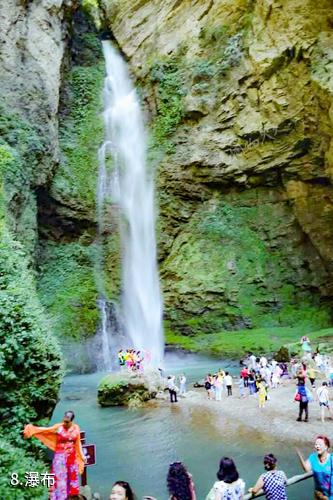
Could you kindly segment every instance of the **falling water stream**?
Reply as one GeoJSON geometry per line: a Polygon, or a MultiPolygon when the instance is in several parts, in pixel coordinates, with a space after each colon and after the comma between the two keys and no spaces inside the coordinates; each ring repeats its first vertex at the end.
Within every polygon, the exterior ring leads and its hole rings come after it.
{"type": "Polygon", "coordinates": [[[105,299],[101,298],[98,302],[98,306],[100,310],[101,314],[101,325],[102,347],[103,363],[105,371],[111,371],[112,367],[111,358],[111,348],[110,335],[110,331],[108,327],[107,314],[107,305],[105,299]]]}
{"type": "MultiPolygon", "coordinates": [[[[163,359],[162,304],[156,261],[154,186],[153,178],[146,165],[146,141],[142,115],[137,94],[131,83],[125,63],[109,41],[103,41],[103,49],[106,65],[106,75],[104,89],[104,97],[105,107],[104,112],[105,140],[99,151],[99,176],[97,194],[97,203],[100,225],[103,217],[104,205],[111,202],[114,208],[119,210],[119,222],[122,250],[122,322],[125,334],[130,340],[131,346],[146,353],[152,359],[152,363],[158,365],[163,359]],[[108,165],[112,156],[112,167],[108,165]]],[[[103,348],[110,349],[106,338],[111,334],[106,329],[102,332],[103,348]]],[[[105,297],[100,297],[102,315],[105,297]]]]}

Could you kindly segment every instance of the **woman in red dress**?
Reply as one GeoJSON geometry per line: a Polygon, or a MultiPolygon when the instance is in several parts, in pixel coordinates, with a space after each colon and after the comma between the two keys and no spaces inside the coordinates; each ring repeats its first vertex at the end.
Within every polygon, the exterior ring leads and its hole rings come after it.
{"type": "Polygon", "coordinates": [[[55,482],[50,491],[50,500],[67,500],[68,497],[79,495],[79,472],[81,475],[84,469],[85,458],[82,449],[80,438],[80,429],[78,425],[73,422],[75,416],[73,411],[67,411],[64,416],[63,421],[50,427],[39,427],[29,424],[25,426],[24,433],[25,438],[35,437],[55,452],[53,457],[51,473],[54,474],[55,482]]]}

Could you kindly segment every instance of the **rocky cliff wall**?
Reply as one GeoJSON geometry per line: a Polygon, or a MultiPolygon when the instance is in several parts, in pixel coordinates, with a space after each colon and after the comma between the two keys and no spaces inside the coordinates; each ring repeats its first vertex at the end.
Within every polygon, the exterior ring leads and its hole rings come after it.
{"type": "Polygon", "coordinates": [[[8,215],[12,216],[12,224],[14,231],[27,248],[29,253],[34,252],[37,239],[37,205],[36,188],[48,183],[59,160],[58,129],[59,96],[61,84],[62,69],[68,38],[68,29],[74,2],[67,0],[45,0],[38,2],[30,2],[15,0],[0,3],[1,47],[0,59],[2,82],[0,91],[1,111],[1,133],[3,144],[12,149],[16,157],[15,166],[4,174],[7,197],[8,215]]]}
{"type": "MultiPolygon", "coordinates": [[[[201,331],[295,324],[310,328],[325,326],[330,322],[332,287],[332,72],[332,0],[324,0],[319,9],[313,0],[198,0],[194,2],[174,0],[99,0],[83,1],[100,30],[109,30],[128,62],[144,106],[150,137],[149,161],[156,170],[158,207],[159,256],[166,313],[172,327],[186,334],[201,331]]],[[[12,0],[1,6],[1,20],[4,27],[1,61],[3,72],[1,134],[1,161],[5,165],[6,223],[26,248],[30,266],[38,262],[40,298],[53,319],[53,329],[59,334],[81,338],[94,333],[98,324],[97,291],[94,274],[96,221],[95,194],[97,171],[97,151],[103,136],[100,114],[104,65],[96,32],[75,2],[51,0],[28,2],[12,0]]],[[[111,223],[104,242],[107,291],[112,298],[119,294],[119,246],[111,223]]]]}
{"type": "Polygon", "coordinates": [[[312,319],[323,304],[330,307],[332,294],[333,217],[332,170],[333,21],[332,0],[325,0],[319,7],[315,1],[246,0],[166,1],[101,1],[99,13],[107,19],[107,24],[128,61],[141,89],[153,135],[152,157],[157,167],[160,213],[160,255],[167,316],[186,333],[187,324],[193,314],[219,318],[218,327],[231,326],[290,324],[305,311],[312,319]]]}
{"type": "Polygon", "coordinates": [[[1,240],[0,263],[0,342],[1,346],[0,365],[2,382],[0,394],[1,418],[0,428],[7,429],[2,434],[22,446],[21,434],[24,423],[50,416],[56,403],[62,375],[60,350],[57,343],[51,334],[52,326],[39,300],[36,290],[36,276],[34,270],[37,258],[36,253],[38,241],[38,201],[37,190],[48,183],[59,160],[58,128],[59,93],[63,63],[68,36],[69,17],[74,6],[73,2],[58,0],[42,0],[37,2],[9,0],[0,4],[1,42],[0,66],[1,70],[0,163],[0,236],[1,240]]]}

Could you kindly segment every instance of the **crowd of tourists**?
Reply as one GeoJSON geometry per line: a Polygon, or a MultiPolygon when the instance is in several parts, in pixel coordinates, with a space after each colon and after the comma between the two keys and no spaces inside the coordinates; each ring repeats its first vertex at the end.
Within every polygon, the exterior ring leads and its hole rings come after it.
{"type": "Polygon", "coordinates": [[[149,352],[145,351],[144,352],[130,348],[125,350],[121,348],[118,352],[118,363],[121,369],[126,367],[129,371],[134,371],[143,372],[144,367],[144,363],[148,364],[150,361],[150,356],[149,352]]]}
{"type": "MultiPolygon", "coordinates": [[[[315,499],[333,499],[333,455],[329,452],[330,442],[326,436],[318,435],[314,443],[314,452],[305,460],[300,451],[296,450],[301,465],[304,471],[313,473],[315,494],[315,499]]],[[[246,492],[245,481],[240,478],[234,459],[224,456],[220,461],[216,481],[206,496],[206,500],[243,500],[246,492]]],[[[253,498],[262,490],[267,500],[287,500],[287,494],[286,490],[287,482],[286,474],[277,467],[277,458],[271,453],[264,455],[263,462],[264,471],[258,478],[254,486],[250,487],[248,491],[253,498]]],[[[194,479],[183,463],[175,462],[169,465],[166,482],[170,500],[197,500],[194,479]]],[[[109,500],[135,500],[135,495],[129,484],[122,481],[118,481],[113,485],[109,500]]],[[[142,500],[156,500],[150,496],[144,496],[142,500]]]]}
{"type": "MultiPolygon", "coordinates": [[[[228,397],[233,395],[233,388],[235,384],[238,389],[239,398],[244,398],[248,395],[257,396],[259,408],[264,408],[266,403],[270,399],[269,391],[278,388],[284,381],[292,379],[297,380],[296,389],[293,399],[299,403],[299,413],[297,421],[301,421],[304,413],[304,421],[308,423],[308,404],[314,400],[318,401],[321,412],[321,421],[324,422],[327,414],[333,415],[329,403],[329,394],[328,387],[333,385],[332,367],[330,357],[317,353],[301,360],[292,359],[289,366],[284,362],[278,362],[274,359],[268,360],[265,356],[257,357],[252,354],[242,361],[242,367],[238,377],[232,377],[229,372],[220,369],[214,374],[208,373],[204,380],[204,386],[209,400],[222,401],[222,395],[228,397]],[[310,388],[306,384],[308,379],[310,388]],[[320,377],[320,385],[317,384],[320,377]]],[[[175,376],[168,376],[168,383],[171,402],[177,402],[177,393],[185,395],[185,385],[181,383],[181,390],[177,388],[175,376]]],[[[181,379],[186,381],[186,376],[182,374],[181,379]]]]}
{"type": "MultiPolygon", "coordinates": [[[[50,500],[84,499],[79,490],[79,473],[83,472],[85,460],[80,440],[80,427],[74,423],[74,415],[73,411],[67,411],[64,416],[63,421],[50,427],[39,427],[29,424],[24,429],[25,438],[35,437],[55,452],[52,465],[52,472],[55,476],[55,482],[50,491],[50,500]]],[[[299,450],[296,450],[301,465],[304,471],[313,473],[316,498],[326,499],[333,499],[333,455],[329,452],[330,442],[326,436],[318,435],[314,443],[314,452],[305,460],[299,450]]],[[[234,459],[227,457],[222,457],[216,476],[217,480],[207,494],[206,500],[243,500],[246,491],[245,482],[239,475],[234,459]]],[[[254,486],[248,488],[248,492],[254,497],[261,489],[268,500],[287,500],[286,490],[287,480],[285,473],[277,468],[277,459],[271,452],[263,457],[264,472],[260,475],[254,486]]],[[[196,500],[195,481],[182,462],[175,462],[169,465],[166,482],[170,500],[196,500]]],[[[134,500],[136,497],[129,483],[123,480],[114,482],[110,493],[109,500],[134,500]]],[[[150,496],[145,496],[143,500],[156,500],[150,496]]]]}
{"type": "MultiPolygon", "coordinates": [[[[264,408],[269,398],[269,391],[277,389],[284,379],[291,379],[296,381],[295,401],[299,402],[298,422],[309,420],[308,404],[315,399],[319,402],[322,423],[328,413],[332,415],[328,387],[333,384],[331,361],[330,356],[323,356],[318,352],[311,354],[310,342],[307,337],[301,342],[303,354],[299,360],[292,359],[289,366],[274,359],[269,360],[264,356],[258,357],[251,353],[242,361],[239,376],[234,378],[228,371],[220,369],[214,374],[208,373],[203,383],[208,399],[219,401],[235,396],[234,385],[238,386],[238,394],[239,398],[257,397],[259,407],[264,408]]],[[[24,430],[24,438],[36,437],[54,452],[51,472],[55,479],[50,491],[50,500],[85,499],[79,492],[79,473],[82,474],[86,460],[80,441],[80,428],[74,421],[74,412],[66,411],[63,421],[50,427],[38,427],[28,423],[24,430]]],[[[315,441],[315,450],[306,460],[297,449],[298,458],[304,471],[313,473],[315,488],[315,498],[333,500],[333,455],[329,454],[330,441],[325,435],[318,435],[315,441]]],[[[206,500],[243,500],[246,490],[244,480],[240,478],[234,460],[228,457],[223,457],[220,462],[216,481],[206,496],[206,500]]],[[[269,452],[263,459],[264,472],[248,491],[253,497],[262,489],[268,500],[287,500],[286,488],[287,478],[283,471],[278,469],[276,457],[269,452]]],[[[170,465],[167,477],[167,486],[169,493],[169,500],[196,500],[194,480],[182,462],[175,462],[170,465]]],[[[146,355],[133,349],[122,350],[118,352],[119,365],[129,370],[142,372],[146,355]]],[[[177,395],[185,396],[187,391],[187,380],[185,372],[178,376],[169,375],[166,380],[166,389],[170,392],[170,403],[178,403],[177,395]]],[[[128,482],[118,480],[113,486],[109,496],[109,500],[132,500],[136,498],[128,482]]],[[[144,500],[156,500],[147,495],[144,500]]]]}

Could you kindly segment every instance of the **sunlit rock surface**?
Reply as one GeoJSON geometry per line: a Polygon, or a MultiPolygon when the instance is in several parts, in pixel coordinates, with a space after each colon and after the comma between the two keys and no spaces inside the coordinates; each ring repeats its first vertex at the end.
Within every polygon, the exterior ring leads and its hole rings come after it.
{"type": "MultiPolygon", "coordinates": [[[[326,0],[319,6],[314,0],[267,1],[254,2],[227,0],[198,2],[194,4],[169,0],[160,5],[152,1],[103,2],[106,23],[129,61],[140,86],[155,136],[155,150],[165,145],[166,154],[157,160],[160,213],[160,257],[167,317],[185,333],[196,329],[186,327],[183,322],[195,314],[225,317],[218,327],[243,327],[290,324],[303,309],[313,318],[318,307],[330,307],[332,294],[333,216],[332,173],[333,67],[332,0],[326,0]]],[[[330,320],[327,314],[319,326],[330,320]]]]}

